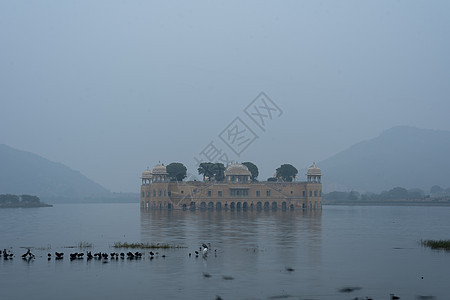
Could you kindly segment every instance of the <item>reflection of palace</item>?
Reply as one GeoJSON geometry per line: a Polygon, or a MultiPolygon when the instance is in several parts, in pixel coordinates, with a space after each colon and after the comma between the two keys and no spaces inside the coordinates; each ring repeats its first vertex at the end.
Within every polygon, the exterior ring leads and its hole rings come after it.
{"type": "Polygon", "coordinates": [[[157,164],[152,171],[147,170],[142,173],[141,195],[140,204],[141,208],[190,209],[202,208],[219,209],[322,209],[322,195],[321,170],[314,164],[307,170],[307,182],[250,182],[251,173],[245,165],[239,164],[230,164],[225,171],[225,180],[221,182],[199,181],[175,182],[169,181],[166,167],[161,164],[157,164]]]}

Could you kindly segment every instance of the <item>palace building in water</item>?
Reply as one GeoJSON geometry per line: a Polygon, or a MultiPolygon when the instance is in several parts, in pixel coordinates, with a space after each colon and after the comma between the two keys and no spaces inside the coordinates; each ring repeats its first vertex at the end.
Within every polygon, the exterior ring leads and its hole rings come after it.
{"type": "Polygon", "coordinates": [[[158,209],[285,209],[308,209],[313,210],[322,209],[322,195],[321,170],[314,164],[307,170],[306,181],[281,182],[263,181],[252,182],[250,172],[245,165],[236,163],[228,166],[224,172],[225,180],[220,182],[206,181],[170,181],[165,166],[160,163],[151,170],[147,170],[142,173],[142,179],[140,203],[141,208],[158,209]]]}

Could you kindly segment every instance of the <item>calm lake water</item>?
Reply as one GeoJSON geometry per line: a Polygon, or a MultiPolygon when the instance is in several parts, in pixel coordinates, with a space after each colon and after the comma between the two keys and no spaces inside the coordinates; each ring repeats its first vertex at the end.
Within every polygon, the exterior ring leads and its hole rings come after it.
{"type": "Polygon", "coordinates": [[[423,248],[418,242],[422,239],[450,239],[450,207],[409,207],[325,206],[321,212],[283,211],[140,211],[138,204],[63,204],[50,208],[0,209],[0,249],[6,248],[17,256],[11,260],[0,259],[0,299],[215,299],[218,295],[223,299],[350,299],[370,297],[374,299],[389,299],[392,292],[404,299],[450,299],[450,253],[423,248]],[[186,247],[175,249],[161,250],[155,259],[149,260],[149,249],[142,260],[69,260],[69,253],[81,251],[77,248],[68,248],[82,242],[92,243],[91,252],[116,252],[111,246],[116,242],[133,242],[166,243],[186,247]],[[208,258],[190,256],[203,243],[211,243],[208,258]],[[65,260],[47,260],[47,253],[65,252],[65,260]],[[29,247],[37,258],[28,262],[20,258],[29,247]],[[340,292],[344,287],[356,287],[352,292],[340,292]]]}

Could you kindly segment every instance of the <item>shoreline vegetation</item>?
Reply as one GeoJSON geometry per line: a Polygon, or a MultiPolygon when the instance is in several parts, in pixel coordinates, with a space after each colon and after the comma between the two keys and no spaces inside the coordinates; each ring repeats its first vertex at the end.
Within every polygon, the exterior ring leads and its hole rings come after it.
{"type": "Polygon", "coordinates": [[[450,206],[450,199],[401,199],[380,201],[370,200],[331,200],[325,199],[323,201],[323,205],[332,205],[355,206],[450,206]]]}
{"type": "Polygon", "coordinates": [[[445,190],[438,186],[433,186],[428,195],[423,191],[419,189],[412,189],[408,190],[401,187],[396,187],[388,191],[384,191],[379,194],[373,193],[366,193],[362,194],[356,191],[342,192],[338,191],[334,191],[323,195],[323,204],[328,205],[378,205],[382,206],[399,205],[426,206],[450,206],[450,189],[445,190]]]}
{"type": "Polygon", "coordinates": [[[39,197],[31,195],[20,195],[4,194],[0,194],[0,208],[24,208],[47,207],[53,207],[53,205],[42,202],[41,202],[39,197]]]}
{"type": "Polygon", "coordinates": [[[119,242],[115,242],[112,247],[115,248],[129,248],[136,249],[134,248],[145,249],[174,249],[185,248],[187,247],[176,245],[171,245],[167,243],[161,243],[163,244],[158,243],[154,244],[155,243],[137,243],[119,242]]]}
{"type": "Polygon", "coordinates": [[[445,250],[450,251],[450,240],[421,240],[421,242],[420,242],[422,246],[428,247],[432,249],[439,250],[445,250]]]}

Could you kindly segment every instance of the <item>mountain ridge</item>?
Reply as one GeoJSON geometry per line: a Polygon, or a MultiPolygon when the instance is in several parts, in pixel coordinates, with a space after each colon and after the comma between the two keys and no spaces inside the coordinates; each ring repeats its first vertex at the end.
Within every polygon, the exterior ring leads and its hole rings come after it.
{"type": "Polygon", "coordinates": [[[379,192],[390,189],[396,186],[401,186],[407,188],[420,188],[427,191],[434,185],[450,186],[450,160],[447,155],[450,151],[450,132],[442,130],[422,129],[409,126],[396,126],[384,131],[377,137],[357,143],[319,163],[323,173],[324,191],[329,192],[334,190],[341,191],[355,190],[362,192],[379,192]]]}
{"type": "Polygon", "coordinates": [[[44,199],[56,199],[60,198],[69,199],[77,199],[109,196],[112,193],[106,189],[85,176],[78,171],[72,169],[61,163],[54,162],[33,153],[13,148],[4,144],[0,144],[0,193],[5,194],[27,194],[36,195],[44,199]]]}

